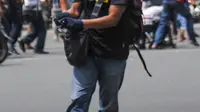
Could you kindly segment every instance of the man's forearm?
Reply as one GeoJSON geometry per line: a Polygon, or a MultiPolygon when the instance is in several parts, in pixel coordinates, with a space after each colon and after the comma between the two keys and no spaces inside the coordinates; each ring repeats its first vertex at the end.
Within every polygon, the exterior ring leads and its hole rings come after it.
{"type": "Polygon", "coordinates": [[[60,4],[62,11],[66,11],[68,9],[66,0],[60,0],[60,4]]]}
{"type": "Polygon", "coordinates": [[[118,23],[120,20],[122,15],[126,8],[126,6],[122,5],[111,5],[109,9],[109,14],[106,16],[94,19],[86,20],[82,20],[84,25],[84,28],[92,28],[99,29],[104,28],[115,27],[118,23]]]}
{"type": "Polygon", "coordinates": [[[115,27],[117,25],[118,21],[117,19],[108,15],[109,16],[100,17],[102,18],[90,19],[86,19],[82,20],[84,25],[84,28],[90,28],[99,29],[111,27],[115,27]]]}

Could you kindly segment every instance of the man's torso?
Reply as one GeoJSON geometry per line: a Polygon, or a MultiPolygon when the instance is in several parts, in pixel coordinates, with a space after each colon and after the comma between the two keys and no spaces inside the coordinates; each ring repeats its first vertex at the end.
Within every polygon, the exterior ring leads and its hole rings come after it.
{"type": "MultiPolygon", "coordinates": [[[[108,58],[123,59],[123,60],[127,58],[129,53],[129,48],[126,46],[125,46],[123,42],[126,37],[124,35],[124,30],[126,30],[124,26],[127,24],[126,19],[128,17],[126,13],[128,13],[125,11],[121,18],[121,19],[116,27],[102,29],[94,30],[91,31],[93,37],[92,40],[92,44],[91,44],[93,51],[94,49],[95,54],[101,57],[108,58]]],[[[110,0],[105,0],[101,9],[98,17],[100,17],[108,15],[109,5],[110,7],[110,0]]],[[[90,16],[93,10],[94,6],[96,2],[93,0],[88,0],[87,9],[88,15],[90,16]]]]}

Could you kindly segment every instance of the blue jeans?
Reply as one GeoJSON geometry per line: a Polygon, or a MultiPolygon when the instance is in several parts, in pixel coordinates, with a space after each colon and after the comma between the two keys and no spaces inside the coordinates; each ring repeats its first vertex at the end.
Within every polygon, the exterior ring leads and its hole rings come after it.
{"type": "Polygon", "coordinates": [[[177,21],[179,22],[181,30],[182,29],[186,29],[188,33],[189,37],[190,40],[194,40],[195,36],[194,32],[193,19],[190,17],[186,17],[180,14],[177,14],[177,21]]]}
{"type": "Polygon", "coordinates": [[[173,15],[174,17],[174,12],[176,12],[176,13],[181,15],[186,18],[187,22],[187,30],[189,35],[189,39],[195,41],[196,41],[194,34],[194,30],[192,17],[188,9],[189,8],[184,5],[186,4],[180,3],[176,4],[176,3],[172,4],[164,4],[164,8],[162,13],[161,14],[160,23],[156,31],[155,36],[154,44],[156,44],[156,45],[160,43],[163,39],[164,38],[167,31],[165,30],[167,30],[167,26],[168,22],[173,15]]]}
{"type": "Polygon", "coordinates": [[[154,44],[156,44],[156,45],[160,43],[166,35],[167,33],[167,28],[168,22],[174,15],[174,11],[176,8],[176,3],[173,3],[169,4],[165,3],[164,5],[163,3],[163,8],[164,6],[162,13],[161,12],[160,22],[155,34],[154,44]]]}
{"type": "Polygon", "coordinates": [[[195,39],[194,26],[193,20],[192,17],[188,17],[190,18],[187,18],[187,30],[189,37],[190,40],[197,41],[195,39]]]}
{"type": "Polygon", "coordinates": [[[176,20],[177,20],[178,25],[177,25],[179,29],[186,30],[187,28],[187,19],[183,16],[181,14],[177,14],[176,20]]]}
{"type": "Polygon", "coordinates": [[[121,85],[123,81],[124,73],[126,65],[126,60],[105,59],[97,57],[91,57],[88,57],[86,64],[79,68],[74,67],[73,81],[72,84],[72,99],[73,101],[77,100],[77,102],[72,106],[72,110],[68,111],[71,112],[88,112],[89,107],[91,99],[92,96],[95,90],[97,81],[98,81],[100,88],[99,99],[99,112],[118,112],[118,92],[120,89],[121,85]]]}
{"type": "Polygon", "coordinates": [[[7,21],[9,25],[9,30],[8,35],[14,40],[12,41],[8,41],[8,45],[9,49],[12,49],[14,46],[19,37],[20,37],[22,28],[22,19],[21,10],[17,11],[19,12],[15,11],[12,11],[12,13],[9,13],[7,19],[7,21]]]}

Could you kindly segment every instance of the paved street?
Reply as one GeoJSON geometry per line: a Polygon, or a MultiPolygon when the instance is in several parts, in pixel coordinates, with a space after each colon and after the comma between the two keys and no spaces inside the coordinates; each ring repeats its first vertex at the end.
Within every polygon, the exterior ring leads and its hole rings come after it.
{"type": "MultiPolygon", "coordinates": [[[[154,50],[146,50],[142,51],[144,57],[153,76],[150,79],[144,70],[136,52],[132,51],[129,57],[124,82],[119,94],[120,108],[120,112],[199,112],[200,110],[200,48],[195,48],[186,42],[178,45],[178,49],[154,50]]],[[[51,54],[47,55],[35,55],[30,51],[20,56],[11,56],[4,64],[0,66],[0,112],[65,112],[67,106],[70,102],[72,68],[65,60],[63,49],[62,42],[54,42],[52,39],[52,31],[49,31],[47,36],[46,49],[51,54]]],[[[98,102],[98,87],[90,106],[90,112],[97,112],[98,102]]],[[[196,25],[198,34],[200,30],[200,26],[196,25]]]]}

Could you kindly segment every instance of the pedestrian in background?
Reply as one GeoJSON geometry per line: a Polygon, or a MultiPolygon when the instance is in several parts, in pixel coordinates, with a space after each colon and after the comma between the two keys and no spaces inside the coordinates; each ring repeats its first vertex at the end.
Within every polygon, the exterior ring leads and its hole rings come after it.
{"type": "MultiPolygon", "coordinates": [[[[65,0],[52,0],[52,1],[51,5],[52,3],[51,15],[54,17],[58,14],[62,12],[62,11],[66,11],[67,9],[67,5],[65,0]]],[[[58,31],[57,32],[57,27],[53,21],[52,20],[52,25],[54,32],[54,34],[53,39],[57,41],[59,40],[58,31]]]]}
{"type": "Polygon", "coordinates": [[[25,20],[29,22],[31,27],[31,31],[26,34],[25,37],[19,40],[19,46],[24,53],[25,51],[25,45],[30,45],[37,37],[37,41],[36,44],[34,48],[34,53],[39,54],[48,54],[48,52],[44,51],[45,42],[46,36],[46,30],[44,20],[42,14],[40,3],[40,0],[24,0],[23,10],[23,14],[25,18],[25,20]]]}
{"type": "Polygon", "coordinates": [[[11,40],[8,40],[8,49],[9,55],[15,54],[19,55],[19,54],[15,48],[15,45],[17,41],[20,36],[21,33],[23,20],[22,19],[22,1],[20,0],[4,0],[1,2],[5,3],[2,5],[4,5],[4,9],[6,10],[5,16],[3,17],[5,17],[4,24],[6,24],[6,27],[8,35],[12,38],[12,42],[11,40]]]}
{"type": "MultiPolygon", "coordinates": [[[[189,11],[185,6],[184,2],[179,2],[184,0],[163,0],[163,7],[164,7],[162,12],[161,15],[160,22],[155,34],[155,37],[154,42],[152,46],[153,49],[155,49],[159,47],[159,45],[165,37],[166,36],[165,33],[167,30],[167,26],[170,19],[170,18],[174,18],[174,14],[180,14],[186,17],[187,17],[187,27],[188,31],[193,30],[193,26],[190,25],[193,25],[190,12],[189,11]],[[188,28],[192,28],[190,29],[188,29],[188,28]]],[[[199,45],[195,38],[194,32],[190,33],[191,32],[188,32],[190,41],[192,45],[196,46],[200,46],[199,45]]]]}

